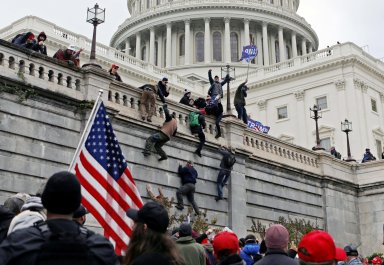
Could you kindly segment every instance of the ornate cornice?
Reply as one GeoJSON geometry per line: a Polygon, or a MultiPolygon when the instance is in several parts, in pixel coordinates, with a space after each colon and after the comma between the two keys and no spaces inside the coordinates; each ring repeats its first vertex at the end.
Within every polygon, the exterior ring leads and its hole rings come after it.
{"type": "Polygon", "coordinates": [[[335,85],[338,91],[339,90],[345,90],[345,80],[337,80],[335,83],[335,85]]]}
{"type": "Polygon", "coordinates": [[[295,98],[296,96],[297,101],[303,101],[304,99],[305,92],[304,90],[300,90],[295,92],[294,91],[295,98]]]}
{"type": "Polygon", "coordinates": [[[257,103],[258,107],[259,105],[259,110],[261,111],[266,109],[267,101],[263,99],[264,100],[259,100],[257,103]]]}

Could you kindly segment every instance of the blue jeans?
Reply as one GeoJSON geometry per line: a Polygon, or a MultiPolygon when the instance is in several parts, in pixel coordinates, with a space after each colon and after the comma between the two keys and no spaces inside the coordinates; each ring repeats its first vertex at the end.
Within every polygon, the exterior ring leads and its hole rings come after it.
{"type": "Polygon", "coordinates": [[[248,118],[247,113],[244,105],[242,105],[236,104],[235,107],[238,114],[238,119],[242,119],[245,124],[249,123],[248,122],[247,120],[248,118]]]}
{"type": "Polygon", "coordinates": [[[226,184],[229,179],[229,178],[231,175],[231,171],[229,170],[224,169],[220,169],[217,179],[217,190],[218,196],[219,198],[223,198],[223,188],[226,184]]]}

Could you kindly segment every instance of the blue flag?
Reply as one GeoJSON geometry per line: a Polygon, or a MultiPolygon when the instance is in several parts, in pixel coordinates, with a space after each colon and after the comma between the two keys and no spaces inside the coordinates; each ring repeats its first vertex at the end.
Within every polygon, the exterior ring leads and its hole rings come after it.
{"type": "Polygon", "coordinates": [[[248,62],[249,62],[254,59],[257,55],[258,54],[258,50],[256,46],[254,45],[248,45],[243,47],[242,55],[239,61],[246,60],[248,62]]]}

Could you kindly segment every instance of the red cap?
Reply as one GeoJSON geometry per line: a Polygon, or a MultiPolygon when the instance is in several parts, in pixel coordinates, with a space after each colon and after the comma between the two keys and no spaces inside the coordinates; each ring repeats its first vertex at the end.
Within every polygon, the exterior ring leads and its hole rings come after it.
{"type": "Polygon", "coordinates": [[[213,241],[213,245],[214,251],[216,254],[221,251],[224,250],[230,250],[231,255],[232,254],[236,254],[239,250],[239,246],[238,239],[235,233],[229,232],[221,232],[215,236],[213,241]]]}
{"type": "Polygon", "coordinates": [[[342,257],[342,253],[336,250],[336,247],[333,239],[331,235],[324,231],[315,230],[304,235],[298,246],[298,254],[300,259],[306,262],[310,262],[317,263],[327,262],[337,260],[342,257]]]}
{"type": "Polygon", "coordinates": [[[118,65],[114,64],[113,63],[111,67],[114,69],[118,69],[120,67],[118,65]]]}
{"type": "Polygon", "coordinates": [[[373,264],[380,264],[381,265],[382,263],[382,259],[378,256],[377,256],[375,257],[371,260],[372,265],[373,264]]]}
{"type": "Polygon", "coordinates": [[[28,40],[32,40],[35,39],[35,35],[32,33],[31,32],[28,36],[28,40]]]}
{"type": "Polygon", "coordinates": [[[346,253],[343,248],[340,248],[336,247],[336,254],[335,259],[338,261],[343,261],[347,259],[347,257],[346,253]]]}

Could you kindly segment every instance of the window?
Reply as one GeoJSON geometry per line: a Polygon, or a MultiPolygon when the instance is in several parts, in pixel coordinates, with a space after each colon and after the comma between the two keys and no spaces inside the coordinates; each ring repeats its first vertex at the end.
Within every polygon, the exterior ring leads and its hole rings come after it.
{"type": "Polygon", "coordinates": [[[318,107],[319,108],[322,110],[326,109],[328,108],[327,103],[327,97],[325,96],[321,97],[320,97],[316,99],[316,104],[318,107]]]}
{"type": "Polygon", "coordinates": [[[181,35],[183,36],[180,36],[179,41],[179,56],[184,56],[185,54],[185,35],[181,35]]]}
{"type": "Polygon", "coordinates": [[[287,44],[286,49],[286,58],[289,59],[291,58],[291,54],[289,46],[287,44]]]}
{"type": "Polygon", "coordinates": [[[154,57],[154,61],[155,65],[159,66],[158,65],[158,43],[156,40],[155,44],[154,57]]]}
{"type": "Polygon", "coordinates": [[[331,141],[329,137],[321,139],[320,140],[320,146],[324,148],[326,151],[330,151],[331,145],[331,141]]]}
{"type": "Polygon", "coordinates": [[[284,119],[288,118],[287,106],[283,106],[285,107],[281,107],[277,109],[278,120],[284,119]]]}
{"type": "Polygon", "coordinates": [[[161,0],[157,0],[156,3],[158,5],[162,4],[161,3],[161,0]]]}
{"type": "Polygon", "coordinates": [[[371,107],[372,111],[377,112],[377,103],[375,99],[371,99],[371,107]]]}
{"type": "Polygon", "coordinates": [[[381,158],[382,154],[382,145],[381,141],[376,139],[377,156],[379,158],[381,158]]]}
{"type": "Polygon", "coordinates": [[[195,36],[195,48],[196,62],[203,62],[204,60],[204,35],[202,32],[198,32],[195,36]]]}
{"type": "Polygon", "coordinates": [[[221,62],[222,60],[222,48],[221,33],[216,31],[216,32],[213,33],[213,60],[221,62]]]}
{"type": "Polygon", "coordinates": [[[232,32],[230,35],[230,41],[231,57],[231,61],[234,62],[238,62],[240,57],[239,58],[238,43],[238,35],[236,33],[232,32]]]}
{"type": "Polygon", "coordinates": [[[275,62],[278,63],[280,62],[280,51],[279,42],[277,41],[275,41],[275,62]]]}
{"type": "Polygon", "coordinates": [[[150,7],[150,0],[147,0],[146,7],[148,10],[150,7]]]}

